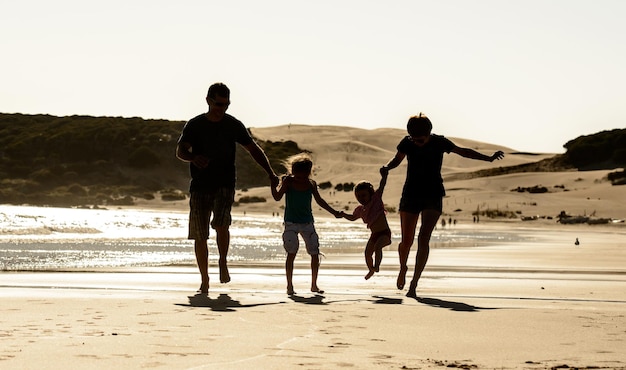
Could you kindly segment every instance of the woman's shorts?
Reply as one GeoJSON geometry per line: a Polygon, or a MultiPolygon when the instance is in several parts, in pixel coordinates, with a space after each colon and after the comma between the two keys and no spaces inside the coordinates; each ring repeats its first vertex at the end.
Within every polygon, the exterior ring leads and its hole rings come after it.
{"type": "Polygon", "coordinates": [[[297,223],[285,222],[285,228],[283,234],[284,250],[290,254],[296,254],[299,249],[299,242],[298,235],[301,235],[306,247],[307,253],[310,255],[319,255],[319,239],[313,223],[297,223]]]}
{"type": "Polygon", "coordinates": [[[442,212],[443,207],[442,204],[442,197],[422,198],[415,198],[404,196],[401,199],[399,209],[402,212],[406,212],[416,214],[418,214],[427,209],[436,210],[442,212]]]}

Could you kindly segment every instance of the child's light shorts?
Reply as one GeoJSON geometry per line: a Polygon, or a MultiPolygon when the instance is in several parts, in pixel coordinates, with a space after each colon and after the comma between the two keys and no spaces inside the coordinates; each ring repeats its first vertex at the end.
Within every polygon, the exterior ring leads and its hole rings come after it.
{"type": "Polygon", "coordinates": [[[299,242],[298,235],[301,235],[305,244],[308,255],[319,255],[319,239],[313,223],[297,223],[285,222],[285,229],[283,235],[284,248],[288,254],[296,254],[299,249],[299,242]]]}

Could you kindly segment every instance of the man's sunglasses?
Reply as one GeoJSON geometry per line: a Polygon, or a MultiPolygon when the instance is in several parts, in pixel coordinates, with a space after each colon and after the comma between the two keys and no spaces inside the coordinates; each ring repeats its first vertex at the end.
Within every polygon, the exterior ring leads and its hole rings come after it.
{"type": "Polygon", "coordinates": [[[217,107],[228,107],[230,105],[230,101],[224,102],[218,102],[214,99],[213,98],[209,98],[209,99],[212,103],[213,104],[217,107]]]}

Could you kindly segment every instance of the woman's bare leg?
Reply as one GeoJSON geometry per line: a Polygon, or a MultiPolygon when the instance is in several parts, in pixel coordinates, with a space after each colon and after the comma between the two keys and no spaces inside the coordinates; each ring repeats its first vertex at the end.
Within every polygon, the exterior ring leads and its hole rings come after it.
{"type": "Polygon", "coordinates": [[[397,280],[397,288],[401,290],[404,288],[407,269],[407,262],[408,258],[415,234],[415,230],[419,216],[419,214],[410,213],[402,211],[400,212],[401,230],[401,241],[398,248],[400,268],[399,274],[397,280]]]}
{"type": "Polygon", "coordinates": [[[418,248],[413,276],[407,294],[408,297],[417,297],[416,292],[417,284],[426,265],[429,255],[429,242],[433,231],[441,214],[438,210],[427,209],[422,212],[422,222],[418,236],[418,248]]]}

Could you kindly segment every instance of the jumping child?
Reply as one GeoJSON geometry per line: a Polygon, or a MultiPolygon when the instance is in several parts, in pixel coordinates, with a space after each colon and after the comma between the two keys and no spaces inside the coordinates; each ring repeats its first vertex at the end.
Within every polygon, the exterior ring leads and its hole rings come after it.
{"type": "Polygon", "coordinates": [[[339,212],[335,210],[320,196],[316,182],[310,178],[313,164],[310,158],[304,153],[291,158],[289,162],[290,174],[283,176],[280,183],[271,189],[273,197],[277,202],[285,195],[286,200],[284,216],[284,222],[285,228],[283,234],[284,247],[287,253],[287,257],[285,266],[287,283],[287,294],[291,295],[295,294],[292,281],[295,258],[299,248],[298,234],[302,236],[308,253],[311,257],[311,272],[312,278],[311,291],[317,293],[324,293],[317,285],[320,253],[319,248],[319,238],[314,226],[314,221],[311,204],[313,197],[322,208],[339,218],[339,212]]]}
{"type": "Polygon", "coordinates": [[[372,184],[366,181],[362,181],[357,184],[354,191],[356,199],[361,204],[356,207],[352,215],[341,212],[339,216],[351,221],[355,221],[361,217],[371,231],[371,235],[368,241],[364,252],[366,264],[369,270],[365,277],[366,280],[372,277],[379,270],[382,259],[382,249],[386,246],[391,244],[391,232],[386,217],[386,213],[382,197],[387,178],[388,172],[381,172],[381,180],[378,189],[375,191],[372,184]]]}

